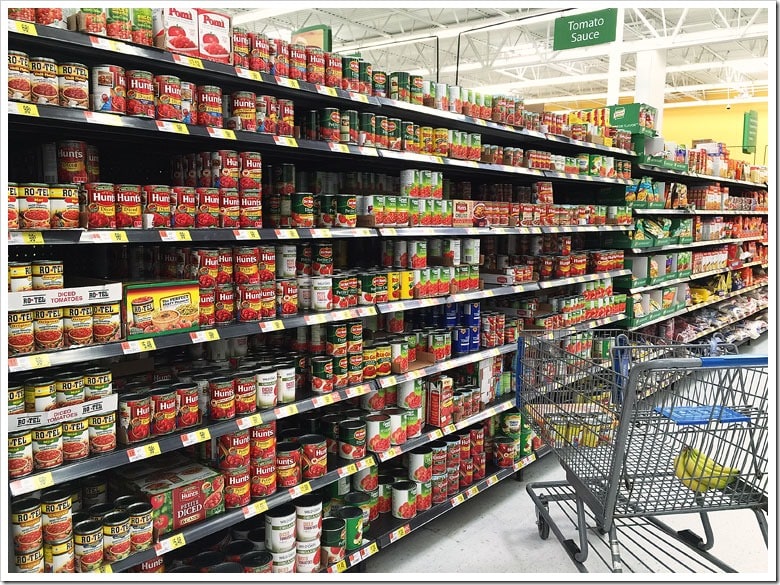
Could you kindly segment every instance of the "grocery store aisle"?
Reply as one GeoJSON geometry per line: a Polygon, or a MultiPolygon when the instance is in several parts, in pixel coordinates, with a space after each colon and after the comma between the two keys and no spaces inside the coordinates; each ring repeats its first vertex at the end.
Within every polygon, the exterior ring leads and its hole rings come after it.
{"type": "MultiPolygon", "coordinates": [[[[368,559],[365,568],[368,573],[459,573],[490,573],[503,574],[520,573],[553,574],[578,573],[576,568],[553,533],[545,542],[538,537],[533,504],[525,489],[526,483],[562,479],[564,474],[555,455],[550,454],[523,470],[523,481],[505,480],[448,512],[368,559]]],[[[770,557],[764,544],[754,514],[749,511],[725,511],[710,516],[715,536],[715,545],[711,553],[744,574],[767,575],[770,557]]],[[[701,534],[699,519],[694,514],[664,518],[666,522],[678,529],[689,528],[701,534]]],[[[767,334],[739,348],[742,354],[768,354],[770,349],[767,334]]],[[[564,532],[574,538],[573,527],[564,525],[564,532]]]]}

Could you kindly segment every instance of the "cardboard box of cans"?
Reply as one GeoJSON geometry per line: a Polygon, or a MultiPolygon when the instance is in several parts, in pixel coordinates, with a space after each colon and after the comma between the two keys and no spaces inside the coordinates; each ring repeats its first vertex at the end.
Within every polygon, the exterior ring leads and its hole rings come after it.
{"type": "Polygon", "coordinates": [[[123,285],[124,298],[123,303],[123,320],[128,340],[132,340],[189,331],[199,330],[199,286],[197,280],[179,280],[181,281],[136,282],[123,285]]]}

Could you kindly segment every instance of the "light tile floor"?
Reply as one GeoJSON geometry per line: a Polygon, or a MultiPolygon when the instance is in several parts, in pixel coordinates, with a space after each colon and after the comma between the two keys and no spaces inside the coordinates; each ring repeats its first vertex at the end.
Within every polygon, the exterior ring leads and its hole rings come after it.
{"type": "MultiPolygon", "coordinates": [[[[467,579],[477,573],[491,573],[495,579],[512,578],[512,574],[533,573],[537,579],[578,571],[553,533],[546,542],[539,538],[535,521],[534,507],[525,489],[526,483],[562,479],[564,475],[555,455],[548,455],[523,471],[522,483],[508,478],[366,560],[366,573],[440,573],[443,579],[448,573],[457,579],[467,579]]],[[[754,514],[749,511],[729,511],[710,514],[716,541],[711,554],[737,569],[742,580],[750,574],[758,580],[774,579],[776,574],[774,538],[774,514],[770,515],[770,552],[765,548],[754,514]]],[[[665,517],[666,522],[678,529],[689,527],[700,533],[697,516],[665,517]]],[[[756,342],[741,347],[741,353],[768,353],[768,343],[765,334],[756,342]]],[[[574,538],[573,527],[564,525],[563,531],[574,538]]],[[[775,507],[770,500],[770,511],[775,507]]]]}

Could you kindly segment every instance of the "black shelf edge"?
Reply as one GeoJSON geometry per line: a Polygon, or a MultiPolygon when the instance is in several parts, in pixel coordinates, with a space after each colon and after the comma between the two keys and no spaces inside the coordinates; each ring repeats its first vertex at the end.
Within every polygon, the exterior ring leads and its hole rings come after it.
{"type": "Polygon", "coordinates": [[[715,216],[722,215],[726,216],[757,215],[768,216],[768,210],[718,210],[696,209],[666,209],[644,208],[633,208],[634,215],[675,215],[706,216],[711,215],[715,216]]]}
{"type": "Polygon", "coordinates": [[[730,266],[725,268],[699,273],[693,273],[689,276],[681,277],[668,280],[654,284],[641,287],[623,289],[623,287],[617,287],[630,294],[634,294],[648,291],[667,286],[670,286],[700,279],[719,274],[743,269],[744,268],[758,266],[762,265],[760,261],[755,261],[742,264],[739,266],[730,266]]]}
{"type": "Polygon", "coordinates": [[[300,391],[307,396],[289,404],[279,404],[275,407],[223,421],[212,421],[202,425],[188,428],[176,433],[159,437],[129,446],[120,445],[117,450],[70,463],[54,469],[36,473],[9,483],[12,496],[17,496],[102,471],[108,470],[162,454],[178,450],[188,446],[230,433],[288,417],[369,393],[375,389],[373,382],[369,381],[364,383],[321,395],[300,391]]]}
{"type": "Polygon", "coordinates": [[[685,244],[671,244],[662,246],[633,248],[627,248],[635,254],[652,253],[662,251],[674,250],[698,247],[721,245],[735,243],[741,243],[749,241],[763,241],[763,236],[750,236],[746,237],[717,240],[697,241],[685,244]]]}
{"type": "Polygon", "coordinates": [[[322,477],[304,482],[293,488],[283,489],[264,499],[259,499],[240,509],[233,509],[166,536],[150,548],[133,554],[127,558],[111,564],[111,572],[122,572],[140,563],[168,553],[186,544],[190,544],[215,532],[232,526],[244,520],[258,515],[308,493],[334,483],[342,477],[349,476],[360,470],[375,464],[374,457],[370,455],[359,461],[334,460],[336,468],[329,471],[322,477]]]}
{"type": "Polygon", "coordinates": [[[677,171],[643,163],[639,163],[637,166],[640,170],[661,176],[681,177],[698,181],[716,182],[731,186],[755,189],[768,189],[768,184],[764,183],[756,183],[748,181],[725,178],[712,175],[708,175],[688,172],[684,171],[677,171]]]}
{"type": "Polygon", "coordinates": [[[281,330],[288,330],[319,323],[336,322],[376,315],[377,311],[376,306],[357,306],[350,309],[343,309],[327,312],[308,312],[293,317],[255,322],[237,323],[192,332],[178,333],[152,338],[154,345],[151,349],[147,349],[148,339],[129,341],[119,341],[47,352],[31,353],[10,357],[8,361],[9,372],[13,373],[46,367],[70,364],[139,353],[145,351],[178,347],[203,342],[281,330]]]}

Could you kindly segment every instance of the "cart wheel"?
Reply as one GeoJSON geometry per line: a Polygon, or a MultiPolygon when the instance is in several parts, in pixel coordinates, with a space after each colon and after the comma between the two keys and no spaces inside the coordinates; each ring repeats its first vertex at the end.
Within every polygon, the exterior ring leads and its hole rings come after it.
{"type": "MultiPolygon", "coordinates": [[[[536,511],[538,532],[541,539],[543,540],[547,540],[549,536],[550,531],[550,527],[538,508],[536,511]]],[[[547,505],[545,503],[545,509],[548,509],[547,505]]]]}

